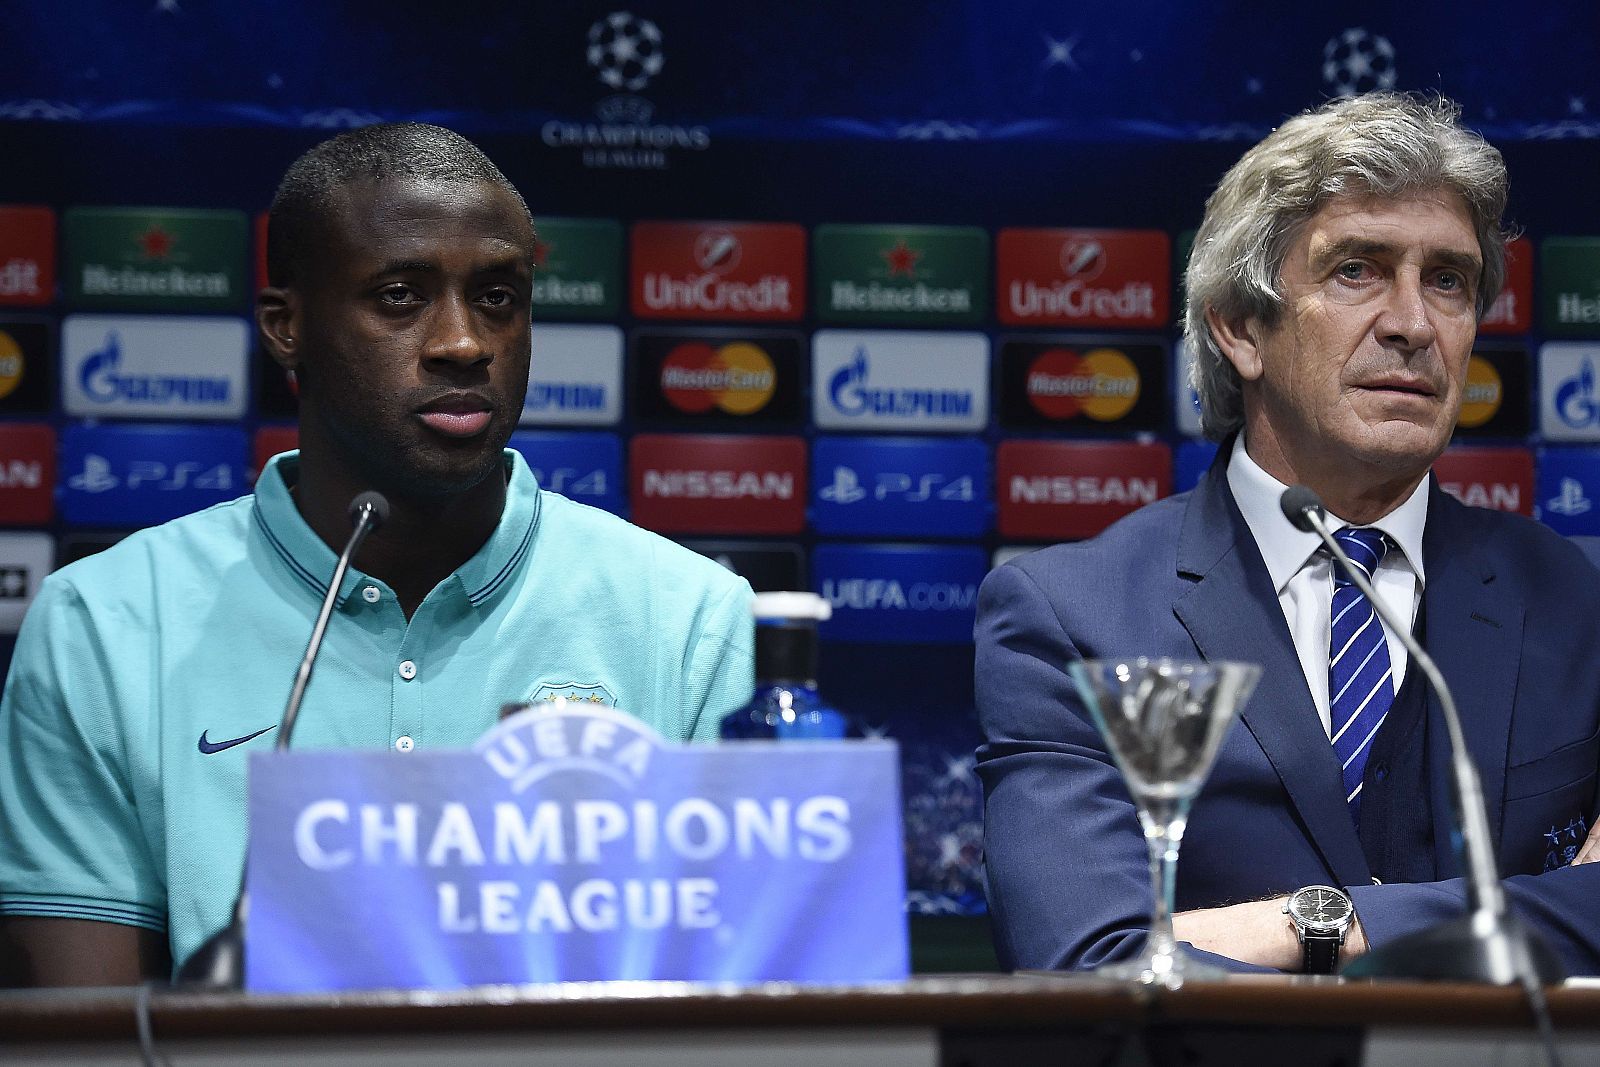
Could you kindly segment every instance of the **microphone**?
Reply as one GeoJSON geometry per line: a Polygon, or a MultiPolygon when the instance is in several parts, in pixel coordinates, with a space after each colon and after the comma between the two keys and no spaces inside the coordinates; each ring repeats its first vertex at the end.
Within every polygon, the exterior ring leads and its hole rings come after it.
{"type": "MultiPolygon", "coordinates": [[[[388,501],[381,493],[369,490],[356,495],[347,511],[354,529],[336,563],[279,725],[275,751],[287,751],[305,693],[343,581],[351,560],[368,535],[386,521],[390,513],[388,501]]],[[[244,973],[244,928],[248,911],[248,896],[245,890],[245,875],[242,871],[240,885],[228,923],[204,942],[185,962],[178,974],[176,984],[196,988],[230,992],[242,988],[244,973]]]]}
{"type": "Polygon", "coordinates": [[[1512,914],[1500,879],[1479,774],[1470,758],[1453,695],[1435,662],[1377,594],[1363,570],[1352,562],[1327,528],[1324,508],[1316,493],[1305,486],[1292,486],[1280,496],[1280,506],[1287,520],[1301,531],[1315,533],[1409,654],[1439,698],[1451,749],[1453,808],[1459,830],[1457,846],[1466,882],[1467,916],[1401,938],[1366,953],[1340,971],[1347,977],[1398,977],[1470,981],[1504,985],[1533,982],[1558,983],[1565,978],[1563,966],[1546,944],[1512,914]]]}

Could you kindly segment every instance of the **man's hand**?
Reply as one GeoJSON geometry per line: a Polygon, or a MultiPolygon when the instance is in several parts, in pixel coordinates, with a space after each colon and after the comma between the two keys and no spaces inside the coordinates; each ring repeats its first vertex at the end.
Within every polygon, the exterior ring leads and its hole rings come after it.
{"type": "MultiPolygon", "coordinates": [[[[1173,918],[1177,940],[1188,942],[1198,948],[1245,962],[1296,973],[1301,969],[1303,957],[1299,940],[1283,907],[1287,897],[1278,898],[1180,913],[1173,918]]],[[[1358,918],[1352,922],[1339,958],[1340,965],[1367,951],[1367,944],[1358,918]]]]}

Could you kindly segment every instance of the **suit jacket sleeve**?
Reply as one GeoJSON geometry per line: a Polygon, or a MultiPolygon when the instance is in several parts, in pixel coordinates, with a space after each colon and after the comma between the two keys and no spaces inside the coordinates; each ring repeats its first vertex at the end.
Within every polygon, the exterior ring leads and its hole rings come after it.
{"type": "MultiPolygon", "coordinates": [[[[978,752],[978,769],[985,788],[985,858],[988,899],[998,955],[1004,967],[1048,969],[1090,967],[1137,953],[1149,923],[1152,895],[1148,857],[1133,803],[1066,669],[1082,654],[1038,584],[1022,567],[1007,564],[990,574],[980,589],[976,628],[976,701],[985,741],[978,752]]],[[[1194,953],[1235,971],[1261,969],[1206,953],[1194,953]]]]}

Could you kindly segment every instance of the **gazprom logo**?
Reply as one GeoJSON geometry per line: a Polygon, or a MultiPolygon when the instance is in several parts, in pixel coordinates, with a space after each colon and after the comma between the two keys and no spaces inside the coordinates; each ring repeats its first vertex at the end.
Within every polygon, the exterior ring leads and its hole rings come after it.
{"type": "Polygon", "coordinates": [[[815,419],[821,428],[976,431],[987,422],[987,339],[980,334],[897,331],[823,331],[813,336],[815,419]]]}
{"type": "Polygon", "coordinates": [[[853,361],[834,375],[830,384],[830,396],[835,409],[846,415],[872,414],[915,418],[922,416],[969,416],[973,408],[973,394],[969,391],[908,388],[873,388],[868,385],[869,365],[865,346],[858,346],[853,361]]]}
{"type": "Polygon", "coordinates": [[[1547,342],[1540,347],[1538,357],[1538,380],[1540,384],[1540,431],[1547,441],[1600,441],[1600,376],[1596,369],[1600,362],[1600,346],[1592,342],[1547,342]]]}
{"type": "Polygon", "coordinates": [[[106,334],[104,346],[89,356],[80,369],[80,386],[86,395],[96,400],[106,402],[124,401],[139,404],[160,404],[175,401],[188,405],[226,405],[230,399],[231,383],[225,378],[167,375],[132,375],[120,373],[122,354],[120,339],[116,331],[106,334]]]}
{"type": "Polygon", "coordinates": [[[69,315],[62,326],[63,376],[63,404],[69,416],[92,417],[105,415],[138,418],[238,418],[245,413],[248,330],[242,319],[207,317],[69,315]]]}
{"type": "Polygon", "coordinates": [[[1573,428],[1588,428],[1600,425],[1600,403],[1597,403],[1595,373],[1593,362],[1585,357],[1579,370],[1559,384],[1555,397],[1555,412],[1564,424],[1573,428]]]}

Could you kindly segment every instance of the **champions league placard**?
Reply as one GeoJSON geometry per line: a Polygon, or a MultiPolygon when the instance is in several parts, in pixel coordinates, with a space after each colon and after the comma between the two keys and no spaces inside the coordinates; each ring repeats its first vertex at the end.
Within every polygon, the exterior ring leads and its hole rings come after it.
{"type": "Polygon", "coordinates": [[[904,979],[908,966],[898,761],[894,743],[881,741],[680,745],[667,743],[641,722],[606,706],[560,702],[506,718],[471,750],[401,753],[330,751],[256,755],[251,762],[246,986],[255,992],[319,992],[380,987],[442,989],[490,983],[627,980],[851,982],[904,979]]]}

